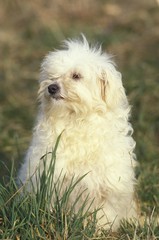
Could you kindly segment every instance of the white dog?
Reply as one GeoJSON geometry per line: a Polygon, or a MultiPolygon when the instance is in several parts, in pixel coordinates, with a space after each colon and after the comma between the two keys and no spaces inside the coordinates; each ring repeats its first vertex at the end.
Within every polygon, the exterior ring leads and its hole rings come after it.
{"type": "MultiPolygon", "coordinates": [[[[72,194],[72,202],[75,200],[77,192],[83,189],[88,189],[90,198],[95,198],[92,206],[92,210],[102,206],[103,210],[98,212],[99,225],[106,224],[107,227],[112,224],[115,231],[118,227],[121,219],[137,218],[137,210],[134,195],[134,186],[136,182],[134,177],[135,157],[133,152],[135,145],[135,141],[131,137],[133,130],[129,121],[130,109],[121,79],[121,74],[116,70],[111,56],[106,53],[102,53],[100,47],[91,47],[83,35],[82,40],[69,40],[64,42],[64,48],[50,53],[44,58],[41,68],[39,96],[40,102],[40,107],[32,141],[27,153],[24,163],[21,168],[19,175],[20,180],[25,183],[28,178],[33,175],[32,180],[35,183],[34,173],[40,164],[40,159],[46,152],[50,152],[55,144],[58,136],[63,132],[57,151],[56,164],[56,171],[55,178],[59,176],[62,168],[66,174],[66,178],[69,182],[73,175],[78,176],[88,173],[76,187],[76,191],[72,194]],[[104,217],[100,217],[104,214],[104,217]]],[[[48,166],[51,159],[47,159],[48,166]]]]}

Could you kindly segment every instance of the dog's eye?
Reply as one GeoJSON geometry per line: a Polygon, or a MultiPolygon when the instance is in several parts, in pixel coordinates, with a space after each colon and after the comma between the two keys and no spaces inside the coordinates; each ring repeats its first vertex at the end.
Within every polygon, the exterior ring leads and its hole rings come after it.
{"type": "Polygon", "coordinates": [[[72,79],[77,80],[81,79],[81,75],[78,73],[73,73],[72,75],[72,79]]]}

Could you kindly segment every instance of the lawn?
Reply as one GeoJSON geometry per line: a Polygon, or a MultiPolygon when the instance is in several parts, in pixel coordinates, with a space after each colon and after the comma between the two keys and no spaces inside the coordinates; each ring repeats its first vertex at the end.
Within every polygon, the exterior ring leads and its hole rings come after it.
{"type": "MultiPolygon", "coordinates": [[[[112,0],[79,0],[73,1],[65,0],[50,0],[46,1],[38,0],[32,1],[6,0],[0,2],[0,54],[1,58],[0,65],[0,167],[1,195],[6,196],[1,199],[0,220],[0,239],[21,239],[30,239],[19,236],[19,230],[14,230],[14,226],[21,226],[15,224],[17,215],[17,219],[21,219],[15,207],[19,198],[18,193],[14,195],[16,188],[13,177],[9,180],[12,165],[14,161],[15,172],[13,174],[14,177],[29,143],[37,109],[37,97],[39,70],[41,61],[46,54],[51,50],[60,46],[62,40],[66,38],[79,36],[81,32],[85,34],[90,41],[102,43],[103,50],[113,54],[119,70],[122,72],[124,85],[132,108],[132,116],[131,121],[134,128],[134,137],[136,141],[136,152],[139,165],[136,172],[138,183],[137,192],[141,208],[142,222],[142,226],[123,226],[117,234],[104,233],[103,238],[101,234],[100,239],[145,239],[149,240],[154,239],[159,239],[159,131],[159,29],[159,6],[157,1],[147,0],[122,1],[112,0]],[[9,226],[4,218],[5,214],[11,225],[9,226]],[[4,208],[4,198],[7,203],[4,208]],[[4,230],[5,223],[7,228],[4,230]],[[5,186],[3,182],[8,183],[5,186]]],[[[34,214],[35,209],[31,209],[32,200],[22,199],[25,201],[23,208],[29,208],[30,214],[34,214]]],[[[81,238],[72,238],[67,237],[67,239],[90,239],[98,237],[90,234],[86,231],[89,237],[81,234],[81,238]]],[[[45,239],[47,235],[49,239],[53,239],[49,233],[45,235],[34,235],[33,239],[45,239]]],[[[61,230],[57,239],[65,239],[61,230]]],[[[29,222],[34,233],[36,224],[29,222]]],[[[22,224],[26,224],[30,215],[28,217],[22,224]]]]}

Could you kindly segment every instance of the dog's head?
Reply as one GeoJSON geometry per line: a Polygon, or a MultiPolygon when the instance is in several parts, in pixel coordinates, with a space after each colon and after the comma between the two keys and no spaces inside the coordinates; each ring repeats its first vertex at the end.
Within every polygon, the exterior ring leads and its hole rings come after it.
{"type": "Polygon", "coordinates": [[[53,110],[59,108],[66,109],[72,112],[81,113],[91,111],[100,111],[114,110],[118,108],[125,108],[127,105],[127,100],[121,79],[121,74],[116,70],[111,56],[101,51],[101,47],[91,47],[88,43],[84,36],[81,40],[69,40],[64,42],[64,48],[61,50],[57,50],[48,54],[45,58],[42,64],[41,69],[40,81],[39,98],[42,103],[43,104],[53,110]]]}

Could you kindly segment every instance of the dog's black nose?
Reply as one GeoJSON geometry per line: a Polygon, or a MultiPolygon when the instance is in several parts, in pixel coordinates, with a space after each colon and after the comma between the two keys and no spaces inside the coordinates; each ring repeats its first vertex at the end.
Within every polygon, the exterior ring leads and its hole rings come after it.
{"type": "Polygon", "coordinates": [[[55,83],[48,86],[48,92],[53,95],[54,94],[56,94],[60,89],[59,85],[55,83]]]}

